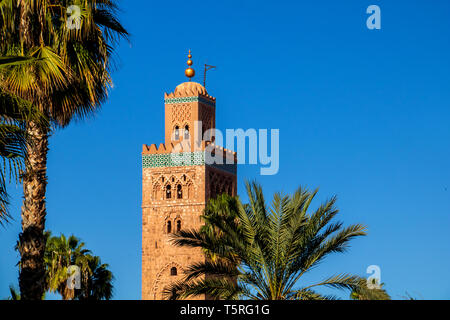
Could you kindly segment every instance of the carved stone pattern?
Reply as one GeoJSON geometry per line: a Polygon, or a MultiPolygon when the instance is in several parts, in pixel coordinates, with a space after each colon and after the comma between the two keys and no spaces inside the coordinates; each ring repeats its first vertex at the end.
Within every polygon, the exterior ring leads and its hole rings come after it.
{"type": "Polygon", "coordinates": [[[178,275],[173,277],[175,278],[179,278],[180,276],[184,271],[184,270],[181,265],[175,262],[171,262],[167,264],[157,273],[156,278],[152,289],[154,298],[156,300],[160,299],[161,298],[156,295],[161,294],[162,294],[164,288],[160,288],[162,278],[166,278],[167,277],[162,277],[164,272],[170,272],[171,267],[176,267],[177,269],[178,275]]]}
{"type": "Polygon", "coordinates": [[[213,110],[213,108],[209,106],[202,106],[201,111],[200,119],[202,122],[203,132],[211,128],[212,128],[213,110]]]}
{"type": "Polygon", "coordinates": [[[166,188],[169,184],[171,187],[172,199],[175,199],[177,196],[177,185],[182,185],[182,199],[177,199],[180,200],[184,199],[184,200],[192,198],[194,191],[195,184],[192,180],[196,177],[192,174],[185,173],[181,174],[169,174],[171,175],[163,174],[156,174],[152,176],[152,183],[153,187],[152,194],[152,200],[163,200],[165,193],[166,188]]]}
{"type": "Polygon", "coordinates": [[[182,105],[176,105],[172,106],[172,121],[173,125],[177,124],[181,127],[183,127],[184,123],[189,121],[191,118],[191,109],[189,105],[185,104],[180,104],[182,105]]]}

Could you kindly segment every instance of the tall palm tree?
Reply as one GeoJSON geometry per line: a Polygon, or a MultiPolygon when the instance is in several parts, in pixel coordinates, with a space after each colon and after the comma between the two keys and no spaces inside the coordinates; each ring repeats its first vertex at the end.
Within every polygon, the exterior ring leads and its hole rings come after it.
{"type": "Polygon", "coordinates": [[[19,237],[19,249],[21,256],[19,283],[22,299],[40,299],[45,288],[45,271],[43,261],[45,246],[44,234],[46,210],[45,197],[47,181],[47,163],[48,139],[54,129],[64,127],[73,119],[82,119],[94,113],[107,97],[109,88],[112,84],[110,76],[111,66],[111,58],[119,39],[129,36],[117,18],[117,6],[114,0],[2,0],[0,4],[0,55],[6,57],[22,57],[33,60],[0,69],[0,89],[28,101],[51,121],[45,126],[30,120],[27,125],[27,144],[28,160],[23,180],[24,199],[22,210],[22,232],[19,237]],[[79,28],[69,28],[67,22],[71,14],[66,11],[70,5],[79,6],[81,15],[79,28]]]}
{"type": "Polygon", "coordinates": [[[314,211],[310,213],[310,205],[318,190],[311,192],[300,187],[292,196],[275,193],[270,208],[266,205],[261,186],[255,183],[246,183],[249,204],[243,205],[240,201],[226,196],[212,201],[203,218],[209,230],[185,230],[173,235],[172,241],[174,245],[201,248],[217,259],[208,258],[187,268],[185,279],[166,287],[165,294],[168,299],[181,299],[205,294],[218,299],[228,299],[245,298],[263,300],[325,299],[334,298],[322,295],[316,291],[317,287],[325,286],[340,289],[352,289],[359,285],[360,277],[344,273],[332,275],[316,283],[305,283],[303,276],[320,263],[330,254],[345,252],[352,239],[366,234],[366,228],[359,224],[343,227],[343,222],[331,222],[339,212],[335,207],[336,197],[331,198],[314,211]],[[230,204],[230,210],[215,212],[211,208],[223,208],[230,204]],[[226,203],[218,204],[218,200],[226,203]]]}

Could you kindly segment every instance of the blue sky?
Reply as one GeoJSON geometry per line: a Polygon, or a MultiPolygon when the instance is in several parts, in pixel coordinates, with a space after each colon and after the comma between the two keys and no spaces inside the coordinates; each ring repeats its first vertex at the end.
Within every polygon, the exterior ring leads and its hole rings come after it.
{"type": "MultiPolygon", "coordinates": [[[[243,183],[245,179],[255,179],[262,184],[268,200],[275,191],[293,192],[299,185],[321,188],[315,206],[336,193],[344,224],[363,223],[369,227],[369,236],[354,241],[348,253],[331,257],[312,273],[307,280],[319,279],[338,272],[350,272],[365,275],[368,265],[380,265],[382,279],[393,298],[400,298],[408,293],[422,299],[449,299],[450,241],[450,80],[450,3],[446,1],[377,1],[352,0],[348,1],[135,1],[132,6],[122,1],[122,21],[132,34],[131,43],[123,42],[118,51],[117,70],[113,75],[115,86],[108,101],[96,117],[56,132],[51,139],[48,168],[48,209],[47,228],[55,233],[74,234],[83,239],[91,250],[109,264],[115,276],[115,299],[141,299],[141,145],[164,142],[164,114],[163,95],[185,80],[184,73],[187,49],[191,48],[197,75],[194,80],[202,82],[203,63],[216,65],[217,69],[209,72],[207,87],[209,93],[217,98],[217,127],[223,130],[227,128],[280,129],[280,170],[276,176],[260,176],[257,165],[243,165],[238,168],[238,192],[245,200],[243,183]],[[381,30],[368,30],[366,8],[372,4],[380,5],[382,18],[381,30]]],[[[10,189],[13,197],[11,209],[16,220],[0,231],[0,297],[7,297],[9,284],[17,284],[17,254],[13,248],[20,230],[21,187],[12,185],[10,189]]]]}

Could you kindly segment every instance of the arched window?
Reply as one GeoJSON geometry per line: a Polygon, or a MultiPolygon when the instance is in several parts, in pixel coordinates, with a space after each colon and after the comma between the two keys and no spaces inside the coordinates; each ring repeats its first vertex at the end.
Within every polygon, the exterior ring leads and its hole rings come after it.
{"type": "Polygon", "coordinates": [[[176,231],[179,232],[181,231],[181,220],[178,220],[176,224],[176,231]]]}
{"type": "Polygon", "coordinates": [[[180,139],[179,134],[179,126],[175,126],[174,131],[174,140],[178,140],[180,139]]]}
{"type": "Polygon", "coordinates": [[[168,185],[166,187],[166,199],[171,199],[171,187],[172,186],[168,185]]]}
{"type": "Polygon", "coordinates": [[[177,268],[176,267],[172,267],[170,270],[170,275],[172,276],[176,276],[177,274],[177,268]]]}
{"type": "Polygon", "coordinates": [[[172,230],[171,221],[167,221],[167,233],[171,233],[172,230]]]}
{"type": "Polygon", "coordinates": [[[189,139],[189,127],[187,124],[184,128],[184,139],[189,139]]]}
{"type": "Polygon", "coordinates": [[[177,186],[177,199],[182,199],[183,197],[182,191],[182,187],[179,183],[177,186]]]}

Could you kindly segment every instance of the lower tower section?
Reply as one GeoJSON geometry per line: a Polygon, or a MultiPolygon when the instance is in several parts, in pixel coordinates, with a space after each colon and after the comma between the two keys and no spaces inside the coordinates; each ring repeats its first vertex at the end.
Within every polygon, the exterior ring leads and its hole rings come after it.
{"type": "MultiPolygon", "coordinates": [[[[187,152],[181,153],[184,159],[189,159],[189,164],[181,165],[173,161],[172,155],[163,145],[157,150],[152,150],[144,145],[143,160],[142,251],[142,298],[146,300],[161,300],[165,298],[163,294],[166,287],[173,282],[183,279],[185,269],[192,264],[206,259],[200,249],[173,246],[170,241],[170,235],[184,229],[198,229],[204,224],[200,217],[203,213],[208,200],[220,194],[225,193],[236,195],[237,188],[236,171],[236,164],[207,164],[208,151],[187,152]]],[[[225,150],[225,153],[235,161],[235,153],[231,153],[225,150]]],[[[197,299],[205,299],[205,297],[197,297],[197,299]]]]}
{"type": "Polygon", "coordinates": [[[202,259],[203,255],[200,250],[182,248],[171,245],[169,241],[170,234],[182,229],[198,229],[201,225],[200,217],[206,205],[205,190],[205,166],[193,166],[189,168],[182,167],[150,168],[143,168],[143,201],[144,199],[142,222],[143,227],[142,240],[142,299],[159,300],[163,299],[163,289],[172,282],[182,279],[184,269],[191,264],[202,259]]]}

